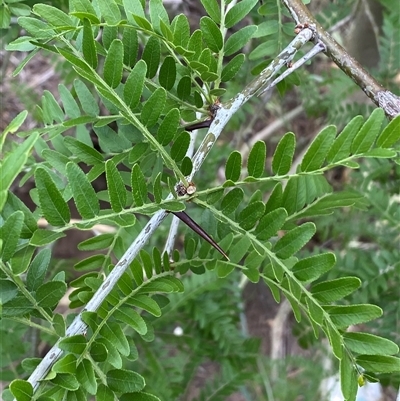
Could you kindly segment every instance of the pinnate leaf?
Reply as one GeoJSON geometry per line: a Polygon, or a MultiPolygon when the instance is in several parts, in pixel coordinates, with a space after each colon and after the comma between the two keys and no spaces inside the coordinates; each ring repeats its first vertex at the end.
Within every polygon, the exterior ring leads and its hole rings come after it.
{"type": "Polygon", "coordinates": [[[346,327],[366,322],[377,318],[382,315],[382,309],[375,305],[367,304],[360,305],[344,305],[329,307],[330,306],[324,308],[329,314],[332,321],[336,326],[341,327],[346,327]]]}
{"type": "Polygon", "coordinates": [[[257,30],[257,26],[253,25],[245,27],[234,33],[229,37],[225,44],[225,56],[229,56],[238,51],[245,46],[248,41],[250,40],[257,30]]]}
{"type": "Polygon", "coordinates": [[[22,229],[24,219],[24,215],[22,211],[16,211],[10,215],[2,227],[0,227],[0,238],[2,241],[2,246],[0,254],[1,258],[4,262],[8,261],[14,254],[16,250],[22,229]]]}
{"type": "Polygon", "coordinates": [[[58,345],[60,349],[76,354],[81,354],[84,350],[86,347],[87,340],[86,339],[83,335],[79,334],[80,335],[76,335],[62,339],[58,345]]]}
{"type": "Polygon", "coordinates": [[[357,377],[355,367],[352,362],[347,352],[343,352],[343,356],[340,360],[339,370],[340,374],[341,389],[344,397],[346,401],[355,401],[357,393],[357,377]]]}
{"type": "Polygon", "coordinates": [[[167,56],[164,60],[160,68],[159,75],[159,81],[161,86],[167,90],[170,90],[174,85],[176,78],[176,66],[174,58],[171,56],[167,56]]]}
{"type": "Polygon", "coordinates": [[[364,124],[356,135],[351,145],[351,150],[352,154],[361,154],[367,152],[371,147],[375,139],[379,133],[382,123],[385,117],[384,111],[380,108],[376,108],[371,114],[368,119],[364,124]]]}
{"type": "Polygon", "coordinates": [[[221,32],[215,22],[209,17],[205,16],[200,19],[200,27],[203,37],[207,44],[210,50],[217,53],[222,49],[223,45],[223,38],[221,32]]]}
{"type": "Polygon", "coordinates": [[[400,140],[400,115],[398,115],[389,123],[378,137],[376,145],[379,147],[384,148],[388,148],[395,144],[396,142],[400,140]]]}
{"type": "Polygon", "coordinates": [[[98,60],[93,32],[91,24],[88,18],[84,18],[83,23],[83,29],[82,50],[84,58],[92,68],[97,69],[98,60]]]}
{"type": "Polygon", "coordinates": [[[272,170],[274,174],[279,175],[284,175],[288,173],[292,164],[295,147],[296,143],[294,134],[291,132],[287,132],[282,138],[279,142],[274,153],[272,163],[272,170]]]}
{"type": "Polygon", "coordinates": [[[255,234],[259,240],[266,240],[276,234],[279,229],[283,226],[287,217],[287,211],[283,208],[278,208],[263,216],[260,221],[255,230],[255,234]]]}
{"type": "Polygon", "coordinates": [[[235,151],[230,154],[226,163],[225,170],[225,176],[227,180],[232,180],[233,182],[237,181],[240,177],[242,162],[242,158],[240,152],[236,151],[235,151]]]}
{"type": "Polygon", "coordinates": [[[242,0],[232,7],[228,12],[225,19],[225,24],[227,28],[231,28],[244,18],[253,8],[257,3],[259,1],[255,0],[242,0]]]}
{"type": "Polygon", "coordinates": [[[132,195],[135,202],[137,206],[142,206],[147,198],[147,188],[145,178],[138,164],[135,164],[132,169],[131,177],[132,191],[132,195]]]}
{"type": "Polygon", "coordinates": [[[313,287],[311,291],[314,297],[322,303],[330,303],[341,299],[350,294],[360,287],[361,282],[358,278],[354,277],[342,277],[340,278],[323,282],[318,284],[313,287]]]}
{"type": "Polygon", "coordinates": [[[314,224],[310,222],[307,222],[293,229],[287,233],[280,239],[275,243],[274,251],[279,258],[286,259],[295,254],[299,250],[311,239],[315,232],[316,228],[314,224]]]}
{"type": "Polygon", "coordinates": [[[265,142],[261,141],[257,141],[254,145],[249,154],[247,165],[248,172],[249,176],[255,177],[256,178],[261,177],[263,173],[265,168],[266,152],[266,147],[265,142]]]}
{"type": "Polygon", "coordinates": [[[33,7],[33,12],[49,22],[52,25],[56,27],[66,27],[75,25],[70,17],[65,13],[58,8],[45,4],[35,4],[33,7]]]}
{"type": "Polygon", "coordinates": [[[152,126],[156,123],[162,112],[164,108],[166,100],[166,92],[164,88],[157,88],[146,102],[143,107],[141,114],[141,119],[144,125],[148,127],[152,126]]]}
{"type": "Polygon", "coordinates": [[[143,319],[134,309],[127,307],[121,307],[116,310],[114,314],[115,318],[130,326],[141,335],[145,335],[147,332],[147,326],[143,319]]]}
{"type": "Polygon", "coordinates": [[[113,391],[120,393],[132,392],[139,391],[143,389],[145,385],[145,381],[143,377],[137,373],[131,370],[115,369],[107,372],[107,384],[109,388],[113,391]]]}
{"type": "Polygon", "coordinates": [[[372,334],[367,333],[353,332],[343,332],[344,341],[347,347],[352,351],[358,354],[369,355],[394,355],[398,353],[399,349],[398,345],[391,341],[385,338],[380,337],[372,334]]]}
{"type": "Polygon", "coordinates": [[[126,205],[127,193],[122,178],[113,161],[110,158],[105,164],[107,187],[108,185],[108,190],[111,206],[114,212],[118,213],[122,211],[126,205]]]}
{"type": "Polygon", "coordinates": [[[33,393],[33,388],[31,383],[27,381],[19,379],[16,379],[11,382],[9,387],[11,392],[17,401],[29,401],[32,399],[33,393]]]}
{"type": "Polygon", "coordinates": [[[335,255],[332,253],[323,253],[318,255],[314,255],[299,261],[293,266],[292,270],[296,277],[300,280],[304,282],[311,282],[315,280],[328,271],[333,267],[336,261],[335,255]]]}
{"type": "Polygon", "coordinates": [[[169,144],[176,134],[180,119],[180,114],[178,108],[174,108],[170,110],[161,123],[157,132],[157,139],[161,145],[165,146],[169,144]]]}
{"type": "Polygon", "coordinates": [[[142,56],[142,60],[146,62],[147,68],[147,74],[146,74],[148,78],[153,78],[157,72],[160,61],[161,47],[158,39],[152,36],[149,39],[144,48],[142,56]]]}
{"type": "Polygon", "coordinates": [[[237,73],[242,65],[245,59],[245,55],[241,53],[233,57],[223,69],[221,75],[221,81],[223,82],[227,82],[231,80],[237,73]]]}
{"type": "Polygon", "coordinates": [[[221,13],[219,5],[216,0],[201,0],[201,2],[206,11],[211,18],[218,24],[220,23],[220,19],[221,13]]]}
{"type": "Polygon", "coordinates": [[[51,308],[55,307],[66,292],[66,283],[62,281],[50,281],[52,282],[47,282],[43,284],[37,289],[36,294],[36,298],[38,305],[44,308],[51,308]]]}
{"type": "Polygon", "coordinates": [[[147,65],[143,60],[139,60],[138,62],[131,71],[128,77],[124,86],[124,98],[127,105],[132,109],[133,109],[139,104],[140,98],[142,94],[147,70],[147,65]]]}
{"type": "Polygon", "coordinates": [[[114,39],[112,42],[107,54],[104,64],[104,68],[103,72],[106,83],[113,88],[116,88],[120,83],[122,78],[124,53],[123,44],[120,39],[114,39]]]}
{"type": "Polygon", "coordinates": [[[96,394],[97,388],[97,384],[92,363],[88,359],[83,359],[81,363],[77,367],[76,377],[81,385],[88,393],[93,395],[96,394]]]}
{"type": "Polygon", "coordinates": [[[29,268],[27,275],[27,288],[31,291],[36,290],[43,282],[50,262],[51,256],[51,250],[47,248],[40,250],[35,257],[32,262],[29,268]]]}
{"type": "Polygon", "coordinates": [[[121,20],[121,14],[119,9],[118,6],[114,0],[98,0],[98,3],[102,17],[103,17],[107,24],[112,25],[117,25],[121,20]]]}
{"type": "Polygon", "coordinates": [[[316,136],[304,155],[301,165],[301,171],[312,171],[316,170],[321,167],[333,143],[334,139],[336,135],[336,127],[332,125],[326,127],[316,136]]]}
{"type": "Polygon", "coordinates": [[[85,219],[90,219],[98,215],[100,209],[98,200],[96,194],[94,190],[83,171],[73,162],[68,162],[66,170],[68,179],[72,192],[77,209],[81,216],[85,219]]]}
{"type": "Polygon", "coordinates": [[[184,131],[178,136],[171,148],[171,156],[174,160],[178,162],[182,160],[185,156],[189,147],[190,141],[190,135],[188,132],[184,131]]]}
{"type": "Polygon", "coordinates": [[[243,190],[240,188],[233,188],[231,191],[226,194],[221,203],[221,212],[225,214],[226,215],[233,213],[243,200],[244,194],[243,190]]]}
{"type": "Polygon", "coordinates": [[[400,358],[392,356],[372,355],[362,355],[356,358],[357,363],[367,371],[378,373],[385,373],[400,372],[400,358]]]}

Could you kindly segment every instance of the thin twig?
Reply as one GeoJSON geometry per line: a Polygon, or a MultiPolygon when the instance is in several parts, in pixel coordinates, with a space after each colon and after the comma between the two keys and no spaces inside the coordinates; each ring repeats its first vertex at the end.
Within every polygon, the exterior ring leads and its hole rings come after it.
{"type": "Polygon", "coordinates": [[[283,4],[286,6],[295,22],[300,25],[305,24],[314,28],[318,38],[326,47],[326,53],[345,74],[351,78],[377,106],[383,108],[386,114],[389,118],[393,118],[400,113],[400,97],[387,90],[357,62],[354,58],[350,56],[342,46],[336,42],[330,34],[323,28],[300,0],[282,0],[283,4]]]}

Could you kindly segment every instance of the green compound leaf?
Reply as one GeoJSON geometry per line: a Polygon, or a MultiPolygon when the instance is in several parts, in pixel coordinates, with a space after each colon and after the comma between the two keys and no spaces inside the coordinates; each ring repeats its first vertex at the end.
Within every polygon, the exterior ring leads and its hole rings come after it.
{"type": "Polygon", "coordinates": [[[361,286],[361,282],[358,278],[354,277],[343,277],[333,280],[326,281],[313,286],[311,292],[316,299],[322,303],[330,303],[341,299],[352,293],[361,286]]]}
{"type": "Polygon", "coordinates": [[[96,69],[98,64],[98,59],[97,55],[96,48],[92,27],[90,21],[86,18],[84,18],[83,23],[83,29],[82,50],[84,58],[90,66],[94,69],[96,69]]]}
{"type": "Polygon", "coordinates": [[[256,202],[252,202],[241,211],[238,217],[238,222],[244,230],[249,230],[254,227],[258,219],[262,217],[265,211],[265,207],[264,202],[258,201],[256,202]]]}
{"type": "Polygon", "coordinates": [[[33,389],[32,384],[27,381],[19,379],[15,379],[10,383],[9,387],[12,394],[15,398],[18,401],[29,401],[32,399],[33,393],[33,389]]]}
{"type": "Polygon", "coordinates": [[[139,391],[143,389],[145,385],[145,381],[143,377],[137,373],[130,370],[118,369],[107,371],[107,384],[109,388],[113,391],[120,393],[129,392],[134,392],[139,391]]]}
{"type": "Polygon", "coordinates": [[[98,151],[92,147],[82,142],[71,136],[64,137],[64,144],[78,160],[83,162],[89,165],[95,165],[103,162],[103,155],[98,151]]]}
{"type": "Polygon", "coordinates": [[[229,56],[238,51],[245,46],[247,42],[251,39],[257,30],[257,26],[253,25],[245,27],[234,33],[229,37],[225,44],[224,51],[225,49],[225,56],[229,56]]]}
{"type": "Polygon", "coordinates": [[[383,148],[388,148],[395,144],[396,142],[400,140],[400,115],[399,115],[393,119],[386,127],[379,136],[376,143],[377,146],[383,148]]]}
{"type": "Polygon", "coordinates": [[[58,303],[65,293],[67,288],[66,283],[61,281],[54,281],[48,282],[43,284],[37,289],[35,297],[37,301],[39,306],[45,308],[54,308],[58,303]]]}
{"type": "Polygon", "coordinates": [[[63,226],[69,223],[71,216],[67,203],[62,196],[55,183],[51,178],[49,173],[43,168],[39,167],[35,172],[35,180],[39,195],[39,202],[44,216],[49,223],[54,226],[63,226]]]}
{"type": "Polygon", "coordinates": [[[385,373],[400,372],[400,358],[392,356],[370,355],[362,355],[356,358],[357,363],[367,371],[378,373],[385,373]]]}
{"type": "Polygon", "coordinates": [[[235,151],[230,154],[226,163],[225,170],[225,174],[226,180],[231,180],[235,183],[240,178],[242,162],[242,158],[240,152],[236,151],[235,151]]]}
{"type": "Polygon", "coordinates": [[[267,240],[276,234],[279,229],[283,226],[287,217],[287,211],[283,208],[279,208],[272,211],[261,218],[260,221],[255,230],[255,234],[259,240],[267,240]]]}
{"type": "Polygon", "coordinates": [[[275,243],[274,251],[278,257],[282,259],[286,259],[295,254],[299,250],[311,239],[315,232],[316,228],[314,224],[310,222],[307,222],[293,229],[287,233],[280,239],[275,243]]]}
{"type": "Polygon", "coordinates": [[[80,117],[81,113],[78,105],[76,101],[69,90],[68,90],[66,86],[62,84],[58,84],[58,88],[64,109],[67,116],[72,119],[80,117]]]}
{"type": "Polygon", "coordinates": [[[86,338],[83,335],[79,334],[80,335],[76,335],[62,339],[58,345],[60,349],[61,349],[68,352],[76,354],[80,354],[85,350],[87,342],[86,338]]]}
{"type": "Polygon", "coordinates": [[[147,326],[145,322],[141,316],[133,309],[129,307],[121,307],[114,312],[114,317],[124,323],[128,324],[130,326],[141,335],[145,335],[147,332],[147,326]]]}
{"type": "Polygon", "coordinates": [[[36,255],[31,264],[28,271],[27,276],[27,288],[31,291],[35,291],[43,282],[50,262],[51,256],[51,250],[47,248],[48,249],[43,249],[36,255]]]}
{"type": "Polygon", "coordinates": [[[200,27],[203,37],[207,44],[210,50],[217,53],[222,49],[223,45],[223,38],[220,30],[214,21],[210,17],[205,16],[200,19],[200,27]]]}
{"type": "Polygon", "coordinates": [[[228,215],[234,212],[241,203],[243,199],[244,195],[243,189],[239,188],[233,188],[231,191],[226,194],[221,203],[221,212],[226,215],[228,215]]]}
{"type": "Polygon", "coordinates": [[[16,211],[10,215],[2,227],[0,227],[0,238],[2,241],[2,245],[0,254],[1,258],[4,262],[8,261],[14,254],[17,248],[18,243],[22,229],[23,225],[24,217],[24,213],[21,211],[16,211]]]}
{"type": "Polygon", "coordinates": [[[373,111],[368,119],[364,124],[356,135],[351,145],[351,154],[361,154],[367,152],[371,147],[375,139],[379,133],[382,123],[385,117],[384,110],[378,108],[373,111]]]}
{"type": "Polygon", "coordinates": [[[225,19],[225,27],[230,28],[237,24],[240,21],[249,14],[249,13],[258,2],[257,0],[242,0],[231,8],[228,12],[225,19]]]}
{"type": "Polygon", "coordinates": [[[139,60],[130,73],[128,77],[124,86],[124,98],[127,105],[132,109],[133,109],[138,105],[143,91],[145,79],[147,71],[147,65],[143,60],[139,60]]]}
{"type": "Polygon", "coordinates": [[[97,391],[97,384],[92,363],[88,359],[83,359],[81,363],[77,367],[76,376],[75,376],[78,380],[81,386],[90,394],[94,395],[97,391]]]}
{"type": "Polygon", "coordinates": [[[336,134],[336,127],[332,125],[326,127],[316,136],[304,155],[301,165],[301,171],[312,171],[316,170],[321,167],[334,141],[336,134]]]}
{"type": "Polygon", "coordinates": [[[227,82],[234,78],[234,77],[238,72],[240,69],[245,59],[245,55],[241,53],[242,54],[238,54],[229,61],[227,65],[223,68],[221,75],[221,81],[223,82],[227,82]]]}
{"type": "Polygon", "coordinates": [[[65,236],[65,234],[61,232],[56,232],[49,230],[41,229],[37,229],[34,233],[30,241],[30,244],[37,247],[47,245],[65,236]]]}
{"type": "Polygon", "coordinates": [[[141,114],[141,119],[143,124],[148,127],[155,125],[163,110],[165,105],[167,95],[164,88],[157,88],[146,102],[143,107],[141,114]]]}
{"type": "Polygon", "coordinates": [[[156,137],[160,144],[164,146],[168,145],[174,137],[177,131],[180,119],[180,114],[178,109],[175,108],[170,110],[161,123],[158,129],[156,137]]]}
{"type": "Polygon", "coordinates": [[[126,205],[127,196],[127,192],[122,178],[113,161],[110,159],[105,163],[106,178],[108,190],[111,206],[114,212],[118,213],[122,211],[126,205]]]}
{"type": "Polygon", "coordinates": [[[136,295],[128,301],[130,303],[144,310],[157,317],[161,316],[161,311],[160,307],[156,301],[152,298],[146,295],[136,295]]]}
{"type": "Polygon", "coordinates": [[[0,165],[0,210],[2,210],[7,198],[8,189],[14,181],[17,176],[25,164],[28,157],[32,148],[36,142],[40,135],[36,132],[32,134],[12,152],[5,157],[0,165]]]}
{"type": "Polygon", "coordinates": [[[57,375],[52,381],[52,383],[70,391],[74,391],[78,390],[80,386],[78,381],[76,377],[76,375],[70,374],[57,374],[57,375]]]}
{"type": "Polygon", "coordinates": [[[279,175],[283,175],[287,174],[290,170],[292,164],[296,143],[295,135],[291,132],[288,132],[282,137],[277,146],[273,156],[272,165],[272,170],[274,174],[279,175]]]}
{"type": "Polygon", "coordinates": [[[315,280],[328,271],[335,265],[336,259],[334,253],[322,253],[324,254],[314,255],[299,261],[293,266],[292,270],[296,277],[303,282],[311,282],[315,280]]]}
{"type": "Polygon", "coordinates": [[[46,90],[43,92],[42,101],[43,119],[45,123],[50,124],[54,121],[59,123],[63,122],[64,118],[64,113],[56,100],[51,92],[46,90]]]}
{"type": "Polygon", "coordinates": [[[160,85],[166,89],[167,90],[169,90],[174,86],[176,78],[176,64],[174,58],[171,56],[167,56],[164,60],[160,68],[159,75],[159,79],[160,85]]]}
{"type": "Polygon", "coordinates": [[[355,325],[376,319],[382,315],[382,309],[375,305],[367,304],[363,304],[359,305],[352,305],[328,306],[324,308],[329,314],[332,321],[336,326],[341,327],[347,327],[351,325],[355,325]]]}
{"type": "Polygon", "coordinates": [[[114,0],[98,0],[98,4],[100,9],[101,14],[105,21],[108,25],[117,25],[121,20],[121,14],[118,6],[114,0]]]}
{"type": "Polygon", "coordinates": [[[221,11],[219,5],[216,0],[201,0],[201,2],[207,13],[218,25],[220,23],[221,11]]]}
{"type": "Polygon", "coordinates": [[[135,164],[132,169],[131,178],[132,194],[134,201],[137,206],[142,206],[146,202],[147,198],[147,187],[144,175],[140,168],[138,164],[135,164]]]}
{"type": "Polygon", "coordinates": [[[107,54],[104,64],[104,68],[103,72],[106,83],[113,88],[116,88],[120,83],[122,78],[123,66],[124,50],[122,41],[118,39],[114,39],[112,42],[107,54]]]}
{"type": "Polygon", "coordinates": [[[342,352],[343,356],[340,359],[340,363],[339,368],[341,389],[344,397],[346,401],[355,401],[358,389],[356,369],[347,352],[342,352]]]}
{"type": "Polygon", "coordinates": [[[159,40],[153,36],[149,38],[149,39],[143,51],[142,60],[146,62],[147,68],[147,77],[151,79],[155,76],[156,72],[157,72],[160,61],[161,48],[159,40]]]}
{"type": "Polygon", "coordinates": [[[154,0],[150,2],[149,3],[149,11],[151,22],[155,31],[159,33],[161,33],[161,25],[164,24],[164,26],[169,26],[169,19],[168,14],[163,4],[162,0],[154,0]]]}
{"type": "Polygon", "coordinates": [[[258,178],[262,176],[265,168],[266,154],[266,144],[262,141],[257,141],[254,145],[250,152],[248,159],[247,168],[249,176],[253,177],[258,178]]]}
{"type": "Polygon", "coordinates": [[[182,161],[185,156],[189,147],[190,141],[190,135],[188,132],[184,131],[178,136],[171,148],[171,157],[177,162],[182,161]]]}
{"type": "Polygon", "coordinates": [[[138,35],[136,30],[128,27],[124,28],[122,40],[124,49],[124,64],[130,67],[134,67],[137,57],[139,44],[138,43],[138,35]]]}
{"type": "Polygon", "coordinates": [[[99,107],[97,101],[92,94],[85,84],[80,80],[74,80],[74,88],[82,107],[83,111],[90,116],[94,116],[94,117],[98,116],[100,112],[99,107]]]}
{"type": "Polygon", "coordinates": [[[72,374],[76,373],[76,371],[77,359],[75,355],[71,354],[66,355],[56,362],[52,368],[56,373],[72,373],[72,374]]]}
{"type": "Polygon", "coordinates": [[[346,158],[350,155],[351,144],[353,140],[360,128],[363,122],[363,116],[356,116],[350,121],[335,140],[326,158],[328,162],[333,163],[337,162],[346,158]]]}
{"type": "Polygon", "coordinates": [[[55,7],[45,4],[35,4],[33,7],[33,12],[49,22],[49,23],[55,27],[70,27],[75,25],[70,17],[65,13],[59,9],[55,7]]]}
{"type": "Polygon", "coordinates": [[[391,341],[385,338],[380,337],[372,334],[367,333],[353,332],[346,332],[342,334],[346,345],[349,349],[355,353],[359,354],[368,355],[393,355],[398,353],[399,349],[398,345],[391,341]]]}
{"type": "Polygon", "coordinates": [[[98,214],[100,209],[98,200],[95,192],[89,181],[86,176],[80,168],[73,162],[68,162],[66,169],[69,185],[71,189],[76,206],[79,213],[84,219],[89,219],[93,218],[98,214]]]}
{"type": "MultiPolygon", "coordinates": [[[[175,17],[171,25],[173,31],[174,39],[173,41],[176,46],[180,46],[181,48],[186,49],[186,48],[191,49],[188,45],[189,40],[190,36],[190,28],[188,18],[184,14],[180,14],[176,17],[175,17]]],[[[200,45],[201,49],[200,50],[203,48],[200,45]]]]}

